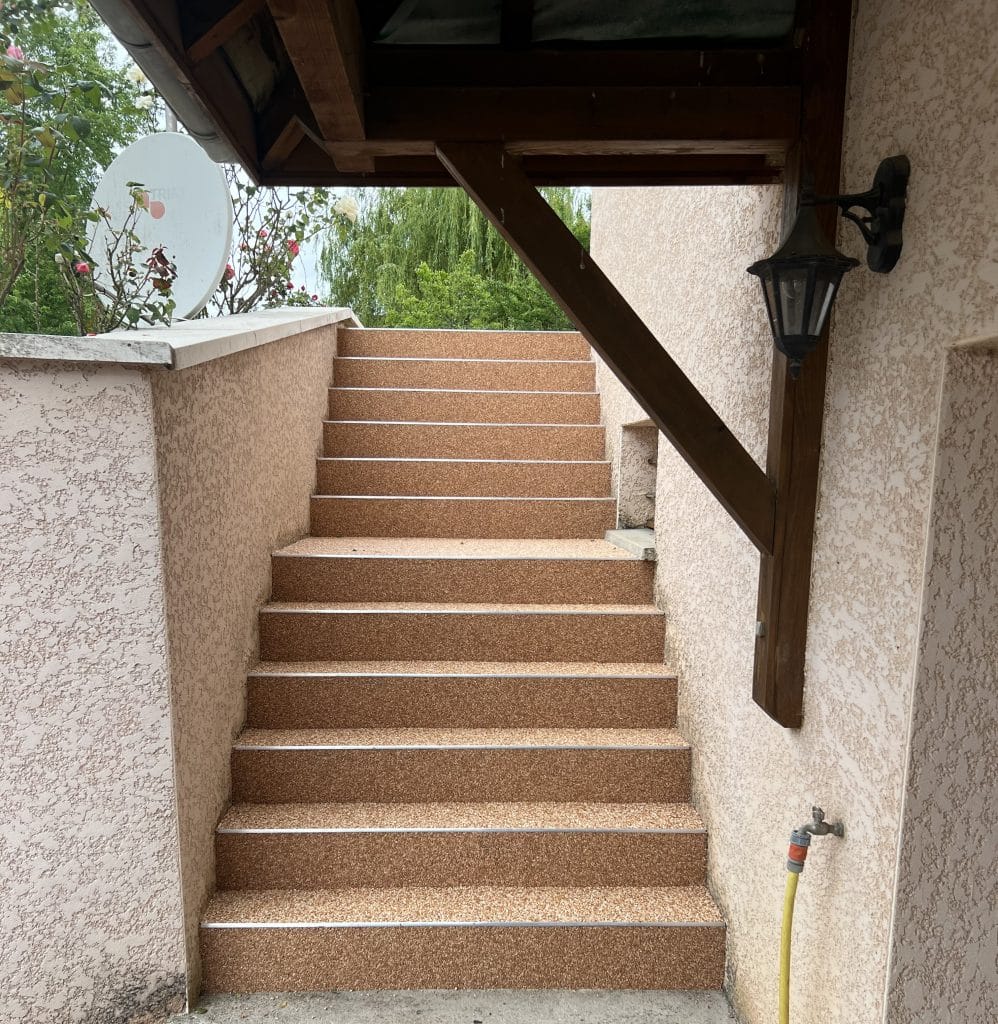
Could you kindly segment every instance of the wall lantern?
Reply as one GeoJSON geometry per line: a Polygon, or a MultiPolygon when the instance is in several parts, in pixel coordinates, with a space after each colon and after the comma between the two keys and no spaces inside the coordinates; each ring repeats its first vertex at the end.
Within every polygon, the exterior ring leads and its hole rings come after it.
{"type": "Polygon", "coordinates": [[[902,248],[902,231],[910,166],[906,156],[894,156],[883,161],[878,168],[872,188],[862,193],[828,197],[815,195],[810,188],[803,188],[798,214],[782,245],[773,255],[752,265],[747,271],[760,278],[775,345],[789,360],[791,377],[799,376],[801,360],[816,348],[844,273],[859,265],[859,261],[840,253],[827,238],[819,225],[815,210],[816,205],[833,203],[839,206],[845,218],[857,225],[868,245],[867,262],[871,270],[886,274],[897,264],[902,248]],[[867,211],[865,216],[855,214],[854,207],[867,211]]]}

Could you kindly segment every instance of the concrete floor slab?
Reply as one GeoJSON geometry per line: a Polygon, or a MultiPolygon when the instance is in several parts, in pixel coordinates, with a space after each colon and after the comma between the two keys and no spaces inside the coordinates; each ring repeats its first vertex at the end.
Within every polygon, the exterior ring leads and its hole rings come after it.
{"type": "Polygon", "coordinates": [[[721,992],[623,991],[494,991],[389,991],[223,995],[205,997],[197,1011],[171,1018],[170,1024],[407,1024],[737,1024],[737,1020],[721,992]]]}

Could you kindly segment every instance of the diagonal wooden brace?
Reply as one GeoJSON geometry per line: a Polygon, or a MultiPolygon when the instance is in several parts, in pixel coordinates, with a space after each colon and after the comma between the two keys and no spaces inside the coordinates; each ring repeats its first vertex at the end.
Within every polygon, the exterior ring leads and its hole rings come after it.
{"type": "Polygon", "coordinates": [[[773,487],[757,464],[531,183],[518,162],[498,143],[438,143],[437,155],[454,179],[463,187],[682,456],[762,553],[772,552],[774,525],[773,487]]]}

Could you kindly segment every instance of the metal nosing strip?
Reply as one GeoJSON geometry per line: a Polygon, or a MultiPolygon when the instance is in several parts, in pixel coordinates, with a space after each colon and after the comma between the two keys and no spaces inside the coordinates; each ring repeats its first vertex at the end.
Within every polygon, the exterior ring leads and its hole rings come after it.
{"type": "Polygon", "coordinates": [[[226,828],[221,826],[216,829],[217,834],[234,835],[376,834],[508,834],[578,834],[669,835],[706,835],[706,828],[633,828],[624,826],[618,827],[518,827],[484,826],[450,827],[446,826],[374,827],[347,828],[321,827],[226,828]]]}
{"type": "Polygon", "coordinates": [[[251,677],[320,677],[369,679],[378,682],[397,679],[422,679],[431,682],[441,679],[466,678],[487,679],[583,680],[630,681],[676,681],[676,676],[666,671],[653,675],[637,675],[625,673],[588,675],[582,674],[536,673],[485,673],[477,672],[457,673],[421,672],[405,673],[401,672],[339,671],[310,671],[253,669],[246,674],[251,677]]]}
{"type": "Polygon", "coordinates": [[[219,922],[202,922],[200,927],[207,929],[245,929],[264,928],[268,929],[345,928],[486,927],[531,928],[537,927],[552,928],[577,928],[581,927],[624,928],[659,927],[724,928],[724,921],[509,921],[457,921],[451,920],[431,921],[377,921],[253,922],[249,921],[219,922]]]}
{"type": "Polygon", "coordinates": [[[545,423],[473,422],[451,421],[409,421],[387,420],[347,420],[325,419],[324,423],[340,425],[346,424],[363,425],[420,426],[494,428],[511,427],[544,428],[580,428],[594,430],[605,430],[602,424],[545,423]]]}
{"type": "Polygon", "coordinates": [[[577,605],[568,610],[555,605],[547,606],[501,605],[483,607],[471,604],[457,608],[442,604],[431,604],[416,608],[404,607],[402,603],[383,602],[383,606],[374,608],[349,607],[349,603],[317,602],[320,607],[301,607],[305,602],[277,602],[259,608],[260,614],[287,614],[386,615],[483,615],[510,616],[551,615],[637,616],[658,617],[663,614],[653,605],[577,605]]]}
{"type": "Polygon", "coordinates": [[[615,751],[685,751],[690,748],[686,745],[666,744],[644,745],[544,745],[458,744],[265,744],[235,744],[232,749],[244,751],[327,751],[331,750],[346,751],[455,751],[459,750],[482,751],[559,751],[582,750],[615,751]]]}

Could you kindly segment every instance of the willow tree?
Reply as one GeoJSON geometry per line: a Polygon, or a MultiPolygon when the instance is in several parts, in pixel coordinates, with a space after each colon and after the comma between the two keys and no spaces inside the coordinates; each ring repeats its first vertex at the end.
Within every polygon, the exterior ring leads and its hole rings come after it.
{"type": "MultiPolygon", "coordinates": [[[[328,234],[321,254],[321,268],[333,303],[352,307],[365,325],[515,329],[569,329],[571,324],[462,189],[393,189],[369,190],[358,195],[359,215],[352,231],[328,234]]],[[[542,194],[586,249],[589,242],[589,193],[569,188],[548,188],[542,194]]]]}

